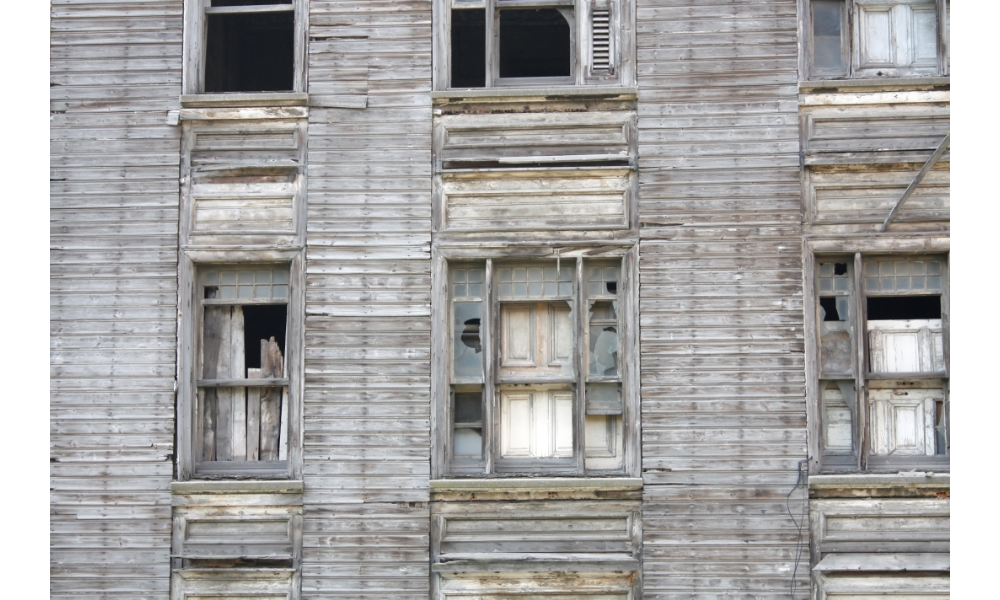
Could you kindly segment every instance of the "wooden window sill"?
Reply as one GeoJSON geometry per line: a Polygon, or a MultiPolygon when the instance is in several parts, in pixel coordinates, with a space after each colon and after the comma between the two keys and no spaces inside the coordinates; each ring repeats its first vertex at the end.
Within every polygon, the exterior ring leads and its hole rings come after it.
{"type": "Polygon", "coordinates": [[[798,87],[800,93],[817,93],[835,91],[878,91],[901,90],[928,90],[946,88],[950,89],[950,77],[885,77],[881,78],[867,78],[847,79],[800,81],[798,87]]]}
{"type": "Polygon", "coordinates": [[[171,494],[302,494],[304,487],[303,480],[260,481],[240,480],[194,480],[171,482],[171,494]]]}
{"type": "Polygon", "coordinates": [[[862,473],[811,475],[808,482],[810,498],[854,498],[872,496],[883,497],[933,497],[946,498],[950,496],[950,473],[943,473],[914,471],[891,474],[862,473]]]}
{"type": "Polygon", "coordinates": [[[596,98],[608,100],[637,100],[638,87],[612,86],[575,86],[530,87],[506,88],[502,87],[439,91],[431,92],[432,104],[467,103],[483,103],[534,102],[552,100],[570,100],[596,98]]]}
{"type": "Polygon", "coordinates": [[[612,477],[608,478],[582,477],[540,477],[534,478],[512,477],[496,477],[498,478],[465,479],[439,479],[430,481],[431,492],[474,493],[540,491],[563,492],[627,491],[641,490],[643,486],[642,478],[612,477]]]}
{"type": "Polygon", "coordinates": [[[187,108],[195,107],[212,108],[298,106],[308,106],[308,94],[301,92],[261,92],[257,93],[233,92],[231,93],[215,93],[185,94],[180,96],[180,106],[187,108]]]}

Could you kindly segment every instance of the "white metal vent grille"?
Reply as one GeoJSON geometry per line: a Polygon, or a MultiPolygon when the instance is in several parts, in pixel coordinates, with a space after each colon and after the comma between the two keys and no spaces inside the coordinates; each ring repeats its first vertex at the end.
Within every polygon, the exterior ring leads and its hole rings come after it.
{"type": "Polygon", "coordinates": [[[613,73],[611,37],[611,11],[609,7],[603,7],[599,8],[595,6],[592,10],[591,70],[594,73],[613,73]]]}

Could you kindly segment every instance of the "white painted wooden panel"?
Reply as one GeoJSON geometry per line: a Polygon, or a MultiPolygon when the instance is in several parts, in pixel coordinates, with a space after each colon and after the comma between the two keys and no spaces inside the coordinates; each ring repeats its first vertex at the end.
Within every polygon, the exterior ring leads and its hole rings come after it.
{"type": "Polygon", "coordinates": [[[937,18],[934,0],[901,0],[897,2],[888,2],[884,0],[856,0],[855,5],[855,23],[858,42],[854,50],[856,75],[896,75],[926,71],[930,73],[936,72],[937,60],[937,18]]]}
{"type": "Polygon", "coordinates": [[[524,171],[496,172],[472,177],[465,175],[446,174],[441,176],[440,190],[443,196],[445,229],[452,231],[492,231],[538,229],[626,228],[626,207],[631,184],[629,171],[617,169],[601,170],[576,170],[537,172],[524,171]]]}
{"type": "Polygon", "coordinates": [[[572,392],[568,390],[501,390],[501,423],[500,434],[501,456],[505,458],[561,458],[573,456],[573,429],[572,392]]]}
{"type": "Polygon", "coordinates": [[[872,455],[935,455],[935,402],[944,400],[943,389],[872,389],[869,393],[870,415],[872,438],[872,455]]]}
{"type": "Polygon", "coordinates": [[[894,24],[891,6],[883,6],[867,7],[860,4],[857,8],[860,26],[859,30],[860,44],[861,66],[865,68],[882,65],[892,65],[895,61],[894,24]]]}
{"type": "Polygon", "coordinates": [[[944,372],[944,359],[942,322],[939,318],[927,320],[897,320],[867,321],[872,372],[884,373],[944,372]]]}
{"type": "Polygon", "coordinates": [[[536,344],[535,310],[534,305],[506,304],[502,306],[501,317],[502,328],[501,333],[501,367],[531,367],[536,366],[536,358],[538,351],[536,344]]]}

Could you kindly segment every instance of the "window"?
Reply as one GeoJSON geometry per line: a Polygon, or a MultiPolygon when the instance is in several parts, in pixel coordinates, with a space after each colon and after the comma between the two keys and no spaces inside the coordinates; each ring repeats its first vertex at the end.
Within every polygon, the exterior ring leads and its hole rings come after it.
{"type": "Polygon", "coordinates": [[[295,451],[296,428],[290,425],[297,420],[290,380],[288,337],[289,324],[290,270],[289,265],[203,265],[198,268],[195,290],[198,316],[194,367],[193,406],[193,424],[190,442],[195,474],[199,476],[231,476],[282,477],[288,475],[289,453],[295,451]]]}
{"type": "Polygon", "coordinates": [[[186,56],[185,93],[280,92],[304,91],[304,80],[296,66],[302,64],[303,43],[296,32],[305,28],[296,28],[296,15],[304,13],[298,0],[188,0],[185,13],[190,13],[185,29],[186,39],[185,50],[186,56]]]}
{"type": "Polygon", "coordinates": [[[932,76],[948,74],[948,0],[811,0],[808,67],[811,78],[838,78],[842,77],[869,78],[888,76],[932,76]]]}
{"type": "Polygon", "coordinates": [[[626,469],[626,440],[630,433],[625,417],[630,411],[631,388],[623,374],[623,357],[629,355],[631,333],[623,319],[622,259],[600,259],[456,262],[448,265],[447,307],[448,315],[447,456],[448,471],[453,474],[622,474],[626,469]]]}
{"type": "Polygon", "coordinates": [[[616,0],[438,0],[446,8],[448,19],[444,20],[449,48],[445,80],[441,87],[472,88],[504,86],[559,85],[618,82],[620,66],[619,5],[616,0]]]}
{"type": "Polygon", "coordinates": [[[937,465],[947,467],[949,450],[948,337],[948,257],[940,255],[906,256],[856,256],[818,257],[815,272],[818,373],[817,395],[821,425],[820,435],[824,469],[889,468],[937,465]]]}

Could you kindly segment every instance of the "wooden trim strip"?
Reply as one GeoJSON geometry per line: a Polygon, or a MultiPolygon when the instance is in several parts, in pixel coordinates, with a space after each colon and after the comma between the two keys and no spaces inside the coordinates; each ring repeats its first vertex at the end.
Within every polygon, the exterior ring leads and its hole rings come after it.
{"type": "Polygon", "coordinates": [[[950,144],[950,132],[945,137],[934,152],[911,182],[879,228],[879,232],[884,232],[895,217],[898,211],[904,203],[943,154],[950,144]]]}

